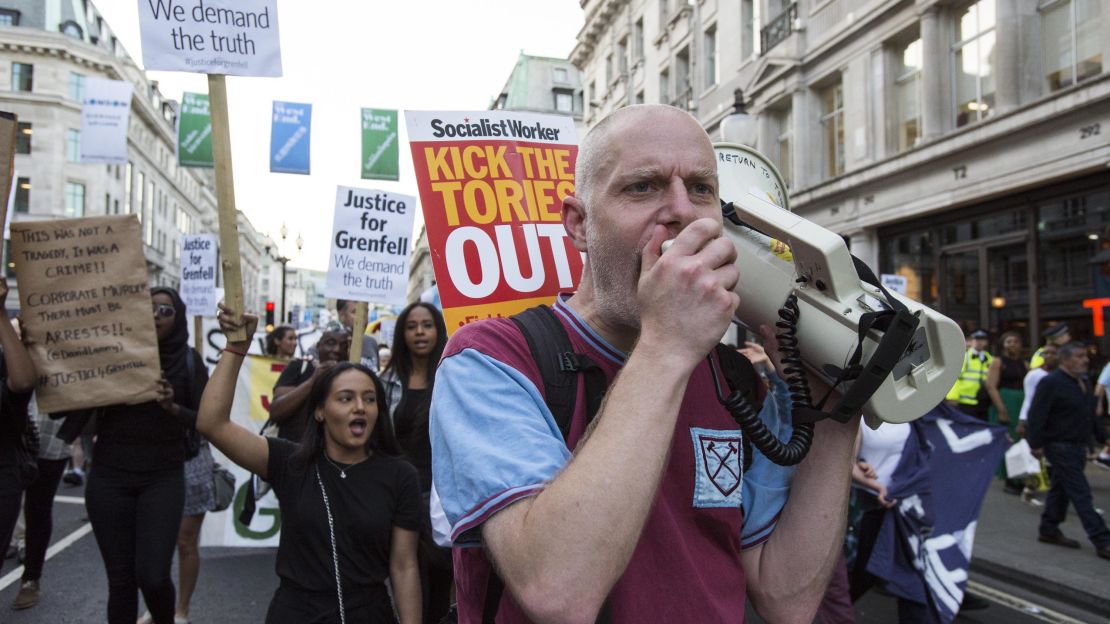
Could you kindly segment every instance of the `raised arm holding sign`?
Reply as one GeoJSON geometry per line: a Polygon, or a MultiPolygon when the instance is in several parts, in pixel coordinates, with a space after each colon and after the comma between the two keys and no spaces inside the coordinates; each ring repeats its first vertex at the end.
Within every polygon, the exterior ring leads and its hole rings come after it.
{"type": "MultiPolygon", "coordinates": [[[[276,0],[138,0],[145,69],[209,73],[209,93],[212,123],[212,144],[216,173],[220,236],[225,287],[225,301],[235,314],[243,313],[243,298],[225,75],[281,77],[282,70],[276,0]]],[[[244,340],[246,336],[233,334],[231,340],[244,340]]]]}

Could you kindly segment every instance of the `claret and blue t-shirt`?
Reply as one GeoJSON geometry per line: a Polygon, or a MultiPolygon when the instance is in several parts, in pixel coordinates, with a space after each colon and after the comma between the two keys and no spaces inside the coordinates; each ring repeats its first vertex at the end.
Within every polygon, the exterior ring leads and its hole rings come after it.
{"type": "MultiPolygon", "coordinates": [[[[613,621],[741,621],[744,613],[745,578],[738,554],[741,550],[763,543],[771,534],[787,496],[792,469],[775,465],[757,452],[747,473],[743,474],[743,443],[736,423],[718,401],[708,363],[703,363],[692,374],[678,415],[669,462],[662,477],[658,493],[628,567],[608,597],[609,611],[613,621]]],[[[460,328],[449,341],[436,376],[430,423],[434,482],[455,544],[455,579],[461,620],[480,621],[490,569],[481,546],[481,524],[506,506],[542,491],[572,457],[543,396],[543,380],[520,330],[508,319],[492,319],[460,328]]],[[[553,306],[576,351],[590,356],[603,370],[611,383],[628,356],[609,344],[565,302],[565,294],[553,306]]],[[[782,440],[790,434],[790,396],[785,382],[771,374],[772,386],[759,415],[782,440]]],[[[580,383],[578,406],[571,423],[569,445],[572,449],[585,433],[584,385],[580,383]]],[[[506,590],[498,612],[498,622],[528,622],[506,590]]]]}

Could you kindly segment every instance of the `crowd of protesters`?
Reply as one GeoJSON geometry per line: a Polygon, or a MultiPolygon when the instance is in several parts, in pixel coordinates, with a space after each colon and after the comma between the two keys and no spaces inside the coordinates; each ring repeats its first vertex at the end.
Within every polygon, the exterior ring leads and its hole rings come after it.
{"type": "MultiPolygon", "coordinates": [[[[221,306],[217,321],[229,338],[210,378],[202,357],[189,345],[184,302],[172,288],[150,290],[161,372],[156,400],[44,416],[33,409],[34,367],[5,309],[6,281],[0,284],[0,543],[9,543],[21,508],[25,517],[25,569],[13,608],[30,609],[39,601],[53,498],[69,464],[73,482],[86,480],[85,503],[108,581],[107,620],[112,624],[133,624],[141,593],[147,612],[137,620],[163,624],[187,622],[200,568],[199,536],[206,512],[213,508],[211,447],[272,486],[283,522],[276,557],[277,584],[265,622],[439,622],[465,620],[527,621],[532,614],[656,621],[695,611],[708,622],[749,601],[772,621],[811,617],[832,577],[821,621],[851,621],[851,602],[882,580],[874,575],[878,527],[891,519],[898,471],[928,443],[908,424],[859,429],[858,423],[820,422],[812,455],[795,470],[756,457],[735,484],[703,480],[691,453],[717,453],[718,473],[737,464],[741,442],[730,417],[713,399],[707,354],[736,309],[734,251],[722,237],[711,146],[696,120],[667,107],[630,107],[587,137],[580,152],[579,196],[565,199],[567,234],[590,259],[579,292],[559,299],[551,312],[580,352],[589,352],[612,388],[592,413],[578,393],[565,438],[551,416],[524,334],[508,332],[508,319],[467,327],[449,345],[443,315],[433,304],[413,303],[400,312],[390,346],[367,339],[350,363],[356,303],[338,300],[337,319],[300,358],[296,330],[280,325],[267,334],[264,351],[284,365],[268,409],[279,435],[266,437],[230,420],[236,382],[259,320],[221,306]],[[451,518],[454,544],[485,547],[450,549],[432,522],[439,513],[451,518]],[[707,581],[692,572],[708,564],[720,573],[707,581]],[[851,510],[845,501],[850,479],[859,495],[851,510]],[[686,320],[698,340],[672,330],[686,320]],[[617,214],[617,206],[652,208],[617,214]],[[178,586],[170,573],[177,553],[178,586]],[[623,150],[616,137],[640,148],[623,150]]],[[[940,409],[991,424],[1050,463],[1048,498],[1038,501],[1033,482],[1000,472],[1008,490],[1044,507],[1036,539],[1067,548],[1081,547],[1058,527],[1073,504],[1099,557],[1110,558],[1110,532],[1094,508],[1083,470],[1088,462],[1110,467],[1110,450],[1101,424],[1110,366],[1093,382],[1086,349],[1060,324],[1050,327],[1031,361],[1024,360],[1020,333],[1006,332],[992,356],[987,331],[971,332],[958,380],[940,409]]],[[[771,428],[790,428],[791,409],[769,327],[764,329],[769,353],[753,342],[741,349],[762,374],[760,418],[771,428]]],[[[925,600],[900,596],[900,621],[926,621],[925,600]]],[[[966,593],[956,609],[981,607],[966,593]]]]}

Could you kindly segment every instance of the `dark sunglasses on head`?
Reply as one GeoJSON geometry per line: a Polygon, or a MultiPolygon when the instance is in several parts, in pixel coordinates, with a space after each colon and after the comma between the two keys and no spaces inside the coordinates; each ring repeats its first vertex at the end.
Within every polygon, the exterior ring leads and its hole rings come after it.
{"type": "Polygon", "coordinates": [[[167,304],[155,304],[152,306],[155,314],[159,315],[165,318],[169,318],[175,316],[176,312],[174,306],[167,304]]]}

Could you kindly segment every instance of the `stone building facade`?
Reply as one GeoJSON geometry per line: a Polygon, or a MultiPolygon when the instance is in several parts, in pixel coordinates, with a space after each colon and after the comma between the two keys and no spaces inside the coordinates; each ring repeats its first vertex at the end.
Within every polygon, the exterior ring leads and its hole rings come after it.
{"type": "MultiPolygon", "coordinates": [[[[141,220],[144,249],[151,285],[177,286],[180,276],[180,235],[217,231],[217,217],[214,178],[210,170],[178,167],[175,154],[177,102],[164,98],[157,85],[134,62],[92,3],[57,0],[0,0],[0,109],[18,115],[20,139],[15,160],[16,180],[13,206],[9,206],[13,221],[134,213],[141,220]],[[128,135],[128,162],[118,165],[80,163],[81,104],[85,80],[92,77],[129,81],[134,85],[128,135]]],[[[246,299],[248,310],[256,310],[258,281],[263,261],[255,233],[240,213],[240,245],[243,257],[244,288],[252,295],[246,299]]],[[[4,258],[8,276],[15,276],[12,258],[4,258]]],[[[18,302],[17,292],[7,301],[18,302]]]]}
{"type": "Polygon", "coordinates": [[[1078,338],[1102,342],[1092,314],[1095,300],[1110,297],[1110,268],[1098,255],[1110,241],[1110,0],[623,0],[583,0],[586,21],[570,58],[583,70],[584,118],[589,126],[617,107],[639,102],[665,102],[690,110],[716,139],[720,123],[731,112],[734,89],[742,89],[748,112],[758,117],[757,147],[776,164],[789,184],[791,209],[845,236],[853,252],[881,272],[905,276],[908,294],[953,316],[965,329],[1016,330],[1033,342],[1047,325],[1067,321],[1078,338]]]}

